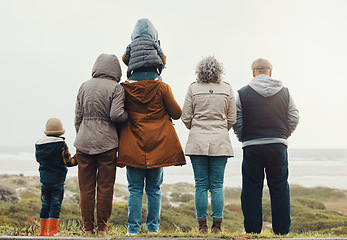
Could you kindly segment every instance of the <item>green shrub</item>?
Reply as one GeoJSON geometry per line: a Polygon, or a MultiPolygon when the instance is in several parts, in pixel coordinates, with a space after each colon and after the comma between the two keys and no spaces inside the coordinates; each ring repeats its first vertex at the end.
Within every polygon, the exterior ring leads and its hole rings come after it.
{"type": "Polygon", "coordinates": [[[293,197],[291,201],[293,206],[300,205],[303,207],[307,207],[313,209],[317,209],[324,210],[326,209],[325,205],[321,202],[313,199],[311,199],[300,197],[295,197],[294,199],[293,197]]]}
{"type": "Polygon", "coordinates": [[[241,192],[241,188],[233,188],[228,187],[224,188],[224,195],[226,200],[238,200],[236,201],[240,200],[241,192]]]}
{"type": "Polygon", "coordinates": [[[223,227],[225,231],[233,232],[238,231],[243,231],[243,216],[241,208],[241,207],[242,206],[233,204],[231,205],[226,205],[224,209],[223,220],[223,222],[222,227],[223,227]]]}
{"type": "Polygon", "coordinates": [[[0,225],[5,224],[3,225],[8,225],[17,227],[21,226],[25,226],[25,223],[34,219],[39,217],[39,213],[41,208],[41,203],[38,201],[34,199],[26,199],[14,204],[4,204],[0,205],[0,225]]]}
{"type": "Polygon", "coordinates": [[[0,185],[0,204],[5,203],[16,203],[20,200],[19,199],[16,194],[15,190],[12,189],[4,186],[0,185]]]}
{"type": "Polygon", "coordinates": [[[182,194],[180,193],[175,192],[170,195],[171,197],[171,201],[174,202],[188,202],[192,200],[194,200],[194,196],[192,194],[184,193],[182,194]]]}
{"type": "Polygon", "coordinates": [[[23,199],[36,199],[40,200],[40,190],[36,189],[27,189],[25,190],[20,193],[20,197],[23,199]]]}
{"type": "Polygon", "coordinates": [[[330,229],[326,230],[326,233],[330,234],[339,235],[347,235],[347,226],[340,226],[338,227],[334,227],[330,229]]]}
{"type": "Polygon", "coordinates": [[[127,196],[128,195],[128,191],[127,186],[118,184],[115,184],[114,187],[114,195],[117,197],[127,196]]]}
{"type": "MultiPolygon", "coordinates": [[[[345,227],[347,223],[347,220],[339,219],[333,219],[335,220],[329,219],[318,219],[314,217],[315,218],[308,218],[308,219],[304,217],[294,217],[292,223],[291,231],[299,233],[308,232],[312,232],[317,231],[323,233],[329,232],[330,230],[331,229],[341,227],[345,227]]],[[[310,217],[312,216],[311,214],[310,217]]]]}
{"type": "Polygon", "coordinates": [[[25,180],[23,179],[17,179],[17,184],[22,185],[26,184],[25,183],[25,180]]]}
{"type": "Polygon", "coordinates": [[[78,221],[82,221],[80,209],[79,205],[76,203],[71,203],[65,204],[63,202],[61,210],[60,219],[63,222],[67,222],[71,220],[78,221]]]}
{"type": "Polygon", "coordinates": [[[113,204],[112,213],[109,222],[115,226],[117,226],[126,225],[127,223],[128,210],[127,206],[127,202],[118,202],[113,204]]]}
{"type": "Polygon", "coordinates": [[[79,193],[79,186],[78,185],[76,186],[77,185],[66,184],[65,186],[65,190],[67,190],[75,193],[79,193]]]}
{"type": "Polygon", "coordinates": [[[344,216],[336,212],[326,210],[326,208],[324,204],[316,200],[304,198],[292,198],[292,224],[291,231],[298,233],[313,231],[324,233],[329,232],[333,228],[337,228],[341,227],[346,226],[347,222],[347,216],[344,216]]]}
{"type": "Polygon", "coordinates": [[[191,203],[183,204],[182,204],[178,207],[173,207],[169,205],[166,205],[162,207],[161,218],[161,222],[160,227],[161,231],[169,232],[178,230],[179,229],[185,232],[190,231],[192,228],[197,226],[197,224],[195,216],[195,209],[193,203],[189,202],[191,203]]]}
{"type": "Polygon", "coordinates": [[[341,198],[343,199],[347,199],[346,193],[343,191],[331,188],[324,187],[306,188],[301,186],[293,185],[295,186],[291,186],[291,196],[308,198],[309,199],[314,199],[320,201],[322,201],[332,199],[337,199],[341,198]]]}

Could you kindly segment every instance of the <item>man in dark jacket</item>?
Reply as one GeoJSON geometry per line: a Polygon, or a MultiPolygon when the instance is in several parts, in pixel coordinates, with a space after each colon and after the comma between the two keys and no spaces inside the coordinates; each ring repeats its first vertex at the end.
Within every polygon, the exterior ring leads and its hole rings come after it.
{"type": "Polygon", "coordinates": [[[257,59],[252,63],[253,77],[251,83],[240,89],[236,98],[237,110],[237,122],[234,126],[234,131],[239,139],[242,143],[243,151],[241,204],[244,217],[244,226],[247,233],[260,233],[262,228],[262,195],[264,178],[266,173],[267,184],[270,191],[272,215],[272,223],[274,234],[288,234],[291,222],[290,215],[290,196],[288,180],[288,170],[287,139],[295,129],[299,120],[299,116],[298,111],[287,88],[283,87],[282,82],[271,78],[272,70],[272,66],[270,62],[264,59],[257,59]]]}

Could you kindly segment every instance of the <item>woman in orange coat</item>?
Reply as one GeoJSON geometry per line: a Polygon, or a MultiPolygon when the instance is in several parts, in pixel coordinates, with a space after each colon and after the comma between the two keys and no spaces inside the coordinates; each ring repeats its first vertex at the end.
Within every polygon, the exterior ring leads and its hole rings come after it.
{"type": "Polygon", "coordinates": [[[128,121],[122,126],[120,137],[118,164],[127,166],[127,175],[129,195],[128,202],[128,231],[129,235],[139,233],[142,220],[141,216],[143,188],[145,187],[147,198],[147,220],[146,224],[148,232],[158,232],[160,220],[161,196],[160,187],[163,180],[163,167],[186,164],[183,151],[171,119],[179,119],[182,113],[181,109],[175,100],[169,85],[159,80],[144,80],[140,81],[126,81],[123,85],[126,95],[125,107],[129,115],[128,121]]]}

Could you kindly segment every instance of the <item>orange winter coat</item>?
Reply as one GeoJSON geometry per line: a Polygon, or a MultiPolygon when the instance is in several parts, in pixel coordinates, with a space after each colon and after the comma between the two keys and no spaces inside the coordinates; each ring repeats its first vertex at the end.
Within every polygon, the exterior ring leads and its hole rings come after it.
{"type": "Polygon", "coordinates": [[[129,115],[128,121],[124,124],[121,129],[117,164],[144,169],[186,164],[185,157],[180,143],[172,122],[171,118],[176,120],[180,118],[182,111],[174,98],[173,94],[169,85],[159,80],[144,80],[146,81],[130,82],[126,81],[123,85],[126,94],[125,107],[129,115]]]}

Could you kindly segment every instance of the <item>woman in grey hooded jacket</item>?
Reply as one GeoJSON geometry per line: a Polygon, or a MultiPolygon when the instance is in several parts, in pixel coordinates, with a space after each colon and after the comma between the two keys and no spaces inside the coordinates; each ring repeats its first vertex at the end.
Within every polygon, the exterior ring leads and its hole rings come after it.
{"type": "Polygon", "coordinates": [[[224,183],[224,172],[228,157],[233,157],[233,151],[229,136],[229,131],[236,121],[236,108],[234,96],[231,86],[228,83],[220,81],[224,70],[222,66],[214,57],[205,57],[198,65],[196,69],[197,81],[190,85],[186,97],[181,118],[183,122],[190,131],[187,143],[185,149],[185,154],[189,156],[191,160],[193,168],[195,181],[195,201],[196,215],[199,225],[199,232],[203,233],[207,233],[207,221],[208,191],[211,191],[211,200],[213,224],[211,231],[218,234],[221,230],[221,223],[223,218],[224,202],[223,181],[224,183]]]}
{"type": "Polygon", "coordinates": [[[118,139],[116,123],[122,123],[126,121],[128,117],[127,113],[124,109],[124,103],[125,97],[124,90],[119,83],[121,76],[121,68],[118,59],[115,55],[107,54],[101,54],[97,59],[93,67],[92,74],[92,78],[82,84],[79,90],[76,103],[75,116],[75,127],[77,135],[74,144],[77,150],[78,171],[78,175],[80,191],[80,206],[86,234],[94,234],[94,223],[95,189],[97,185],[97,215],[98,235],[106,235],[107,223],[112,212],[113,189],[115,180],[116,168],[116,157],[118,146],[118,139]]]}

